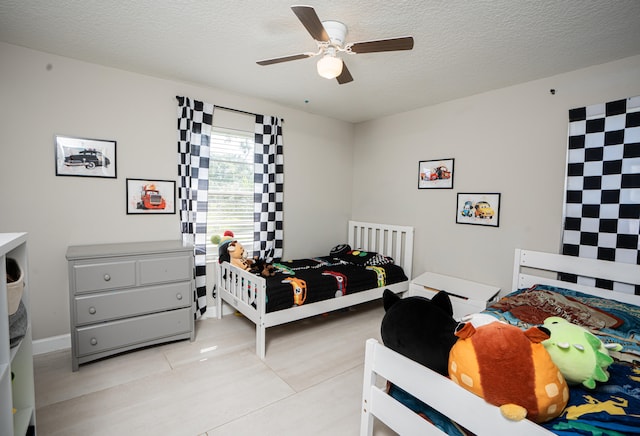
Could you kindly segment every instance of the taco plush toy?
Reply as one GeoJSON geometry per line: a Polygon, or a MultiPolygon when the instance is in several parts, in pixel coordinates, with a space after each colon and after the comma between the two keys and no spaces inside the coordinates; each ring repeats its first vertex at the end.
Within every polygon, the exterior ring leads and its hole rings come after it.
{"type": "Polygon", "coordinates": [[[492,322],[476,329],[472,324],[468,323],[460,325],[456,333],[459,339],[451,350],[449,358],[449,376],[457,384],[483,398],[489,403],[499,407],[505,417],[512,420],[520,420],[526,418],[538,423],[542,423],[560,415],[565,407],[569,398],[569,390],[563,375],[551,359],[542,342],[550,337],[548,330],[535,326],[525,331],[517,327],[502,322],[492,322]]]}
{"type": "Polygon", "coordinates": [[[608,367],[613,361],[609,354],[609,350],[619,351],[623,347],[619,344],[604,344],[595,336],[583,327],[571,323],[561,317],[548,317],[543,324],[550,332],[550,338],[544,341],[543,344],[569,384],[581,384],[590,389],[596,388],[596,382],[607,382],[609,378],[608,367]]]}

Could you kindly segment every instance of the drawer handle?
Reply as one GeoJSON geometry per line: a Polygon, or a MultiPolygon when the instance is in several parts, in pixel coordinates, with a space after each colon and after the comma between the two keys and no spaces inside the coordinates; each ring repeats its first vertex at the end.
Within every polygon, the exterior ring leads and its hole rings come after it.
{"type": "Polygon", "coordinates": [[[104,276],[104,280],[106,281],[110,281],[111,279],[110,275],[109,274],[105,274],[104,276]]]}
{"type": "Polygon", "coordinates": [[[94,314],[96,314],[96,308],[92,306],[92,307],[89,308],[89,313],[93,315],[94,314]]]}
{"type": "Polygon", "coordinates": [[[183,297],[181,293],[178,293],[176,296],[177,300],[182,300],[183,297]]]}
{"type": "Polygon", "coordinates": [[[91,338],[90,343],[90,344],[94,346],[97,345],[98,342],[96,338],[94,337],[95,338],[91,338]]]}

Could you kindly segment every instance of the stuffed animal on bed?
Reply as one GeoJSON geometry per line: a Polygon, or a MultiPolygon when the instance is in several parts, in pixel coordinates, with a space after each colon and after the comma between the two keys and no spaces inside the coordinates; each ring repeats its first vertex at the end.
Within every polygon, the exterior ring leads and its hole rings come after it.
{"type": "Polygon", "coordinates": [[[234,238],[233,232],[227,230],[221,238],[218,234],[211,237],[211,243],[218,245],[219,264],[225,261],[241,269],[246,270],[264,277],[271,277],[276,274],[276,270],[273,264],[257,257],[250,259],[247,258],[245,250],[241,243],[234,238]]]}
{"type": "Polygon", "coordinates": [[[254,257],[250,270],[254,273],[260,275],[264,277],[273,277],[276,273],[276,269],[274,265],[270,263],[263,259],[259,259],[258,257],[254,257]]]}
{"type": "Polygon", "coordinates": [[[456,332],[459,339],[451,349],[449,357],[449,376],[457,384],[483,398],[489,403],[499,407],[505,417],[512,420],[520,420],[526,418],[538,423],[545,422],[560,415],[569,400],[569,388],[562,374],[542,344],[550,336],[548,330],[540,327],[533,327],[525,331],[517,327],[502,322],[493,322],[476,328],[470,323],[461,324],[456,332]]]}
{"type": "Polygon", "coordinates": [[[247,258],[245,249],[239,241],[235,240],[230,242],[227,246],[227,251],[229,255],[230,259],[230,264],[235,266],[241,269],[249,271],[251,270],[252,261],[247,258]]]}
{"type": "MultiPolygon", "coordinates": [[[[454,333],[458,322],[453,318],[451,301],[447,293],[442,291],[435,295],[431,300],[418,296],[402,298],[388,289],[383,292],[383,300],[385,311],[381,326],[381,336],[385,346],[446,377],[449,351],[457,339],[454,333]]],[[[448,435],[462,436],[468,433],[429,406],[398,387],[389,383],[387,388],[388,394],[433,424],[448,435]]]]}
{"type": "Polygon", "coordinates": [[[383,292],[383,301],[385,312],[381,326],[381,336],[385,346],[441,374],[446,376],[450,349],[456,341],[455,330],[457,323],[453,317],[452,306],[447,292],[439,292],[431,300],[418,296],[402,298],[388,289],[383,292]]]}
{"type": "Polygon", "coordinates": [[[250,270],[251,265],[251,261],[248,261],[246,257],[246,252],[240,242],[236,240],[232,231],[226,230],[221,238],[218,234],[211,237],[211,242],[218,245],[219,264],[225,261],[239,268],[245,270],[250,270]]]}
{"type": "Polygon", "coordinates": [[[581,384],[587,388],[592,389],[596,388],[596,382],[606,382],[610,379],[607,369],[613,362],[608,350],[619,351],[623,347],[619,344],[604,344],[595,336],[586,329],[559,317],[548,317],[542,325],[550,331],[550,338],[542,342],[554,362],[558,367],[569,384],[581,384]]]}
{"type": "Polygon", "coordinates": [[[218,245],[218,260],[220,264],[225,261],[230,262],[230,256],[227,248],[230,243],[235,240],[233,232],[228,230],[224,232],[223,236],[218,235],[214,235],[210,238],[213,245],[218,245]]]}

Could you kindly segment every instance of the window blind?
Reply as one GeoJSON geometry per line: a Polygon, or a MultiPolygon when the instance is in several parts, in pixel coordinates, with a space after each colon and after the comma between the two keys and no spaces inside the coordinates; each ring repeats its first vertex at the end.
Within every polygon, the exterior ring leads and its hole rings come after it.
{"type": "Polygon", "coordinates": [[[210,148],[210,160],[207,225],[208,256],[209,260],[217,260],[219,248],[211,243],[211,236],[216,235],[222,236],[226,230],[232,231],[236,239],[244,246],[248,256],[252,256],[251,250],[253,246],[254,180],[254,134],[250,132],[214,127],[212,133],[210,148]]]}

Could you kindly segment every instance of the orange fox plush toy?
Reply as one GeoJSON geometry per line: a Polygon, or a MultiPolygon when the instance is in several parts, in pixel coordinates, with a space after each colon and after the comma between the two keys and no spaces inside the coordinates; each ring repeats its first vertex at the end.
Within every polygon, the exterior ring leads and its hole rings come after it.
{"type": "Polygon", "coordinates": [[[462,324],[456,332],[458,339],[449,353],[449,376],[457,384],[483,398],[489,403],[499,407],[505,417],[512,420],[520,420],[526,418],[538,423],[542,423],[560,415],[565,407],[569,398],[569,389],[563,376],[542,344],[550,336],[547,328],[533,327],[525,331],[517,327],[502,322],[494,322],[475,328],[471,323],[462,324]]]}

